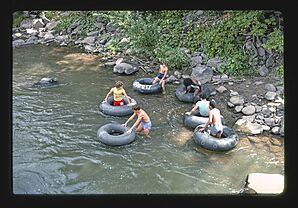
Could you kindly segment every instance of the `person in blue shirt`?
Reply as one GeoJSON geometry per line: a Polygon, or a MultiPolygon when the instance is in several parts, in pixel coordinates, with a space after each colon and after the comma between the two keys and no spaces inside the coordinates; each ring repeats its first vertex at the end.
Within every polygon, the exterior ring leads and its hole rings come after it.
{"type": "Polygon", "coordinates": [[[208,117],[209,113],[209,104],[210,102],[206,100],[206,95],[205,93],[201,93],[200,96],[201,100],[199,100],[191,110],[192,111],[186,112],[186,115],[190,115],[198,109],[199,111],[200,116],[207,117],[208,117]]]}

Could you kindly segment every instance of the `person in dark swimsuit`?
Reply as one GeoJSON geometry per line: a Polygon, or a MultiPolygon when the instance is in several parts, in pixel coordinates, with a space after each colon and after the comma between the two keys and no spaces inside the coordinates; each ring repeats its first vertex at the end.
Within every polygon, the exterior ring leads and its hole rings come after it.
{"type": "Polygon", "coordinates": [[[198,96],[197,96],[201,91],[201,85],[200,81],[195,79],[196,78],[185,78],[183,81],[183,83],[186,89],[185,93],[194,93],[194,102],[195,104],[198,100],[198,96]]]}
{"type": "Polygon", "coordinates": [[[165,63],[164,62],[161,66],[160,64],[160,69],[157,75],[154,79],[152,83],[153,84],[154,84],[159,81],[159,85],[160,83],[162,88],[162,93],[165,94],[165,83],[166,77],[168,70],[168,69],[165,63]]]}

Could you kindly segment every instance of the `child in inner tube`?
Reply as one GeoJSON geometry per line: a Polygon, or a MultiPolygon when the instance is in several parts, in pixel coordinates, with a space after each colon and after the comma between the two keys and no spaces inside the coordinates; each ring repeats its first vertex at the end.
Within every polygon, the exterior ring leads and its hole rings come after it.
{"type": "Polygon", "coordinates": [[[186,89],[185,93],[192,93],[192,92],[194,93],[193,98],[194,96],[194,102],[195,104],[198,100],[198,96],[197,96],[201,91],[201,85],[200,81],[192,77],[188,78],[185,78],[183,81],[183,83],[186,89]]]}
{"type": "Polygon", "coordinates": [[[128,105],[131,105],[131,102],[123,87],[123,85],[124,85],[122,81],[117,81],[115,85],[115,87],[111,88],[111,89],[107,95],[106,96],[103,102],[107,102],[108,97],[113,93],[114,99],[113,105],[116,106],[123,106],[124,104],[124,96],[125,96],[128,102],[128,105]]]}
{"type": "Polygon", "coordinates": [[[160,86],[161,84],[162,90],[162,94],[165,94],[165,82],[168,70],[168,68],[164,62],[163,62],[161,66],[160,64],[160,68],[158,73],[154,79],[152,83],[153,84],[154,84],[159,81],[160,86]]]}

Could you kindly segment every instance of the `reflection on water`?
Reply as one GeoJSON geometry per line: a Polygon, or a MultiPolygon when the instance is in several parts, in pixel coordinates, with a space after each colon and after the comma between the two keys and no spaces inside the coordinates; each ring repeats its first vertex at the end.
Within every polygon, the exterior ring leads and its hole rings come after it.
{"type": "Polygon", "coordinates": [[[192,131],[184,127],[182,120],[184,112],[191,109],[191,104],[178,101],[174,94],[176,86],[167,84],[167,95],[142,95],[132,90],[132,84],[135,79],[144,76],[141,71],[132,76],[118,76],[112,73],[112,68],[100,68],[98,56],[80,53],[79,49],[49,47],[35,45],[13,49],[13,134],[12,138],[13,146],[13,193],[18,194],[81,194],[162,193],[225,194],[238,193],[244,184],[245,177],[249,172],[283,173],[283,166],[268,149],[255,147],[248,143],[242,142],[232,151],[220,153],[202,149],[195,144],[192,138],[192,131]],[[99,110],[99,104],[117,80],[121,80],[125,83],[124,87],[129,96],[135,99],[148,113],[154,125],[150,133],[151,140],[139,135],[133,143],[125,146],[112,147],[102,144],[97,140],[96,133],[99,127],[111,121],[124,123],[128,117],[115,117],[102,114],[99,110]],[[38,89],[30,89],[31,84],[46,76],[56,77],[61,84],[57,87],[38,89]]]}

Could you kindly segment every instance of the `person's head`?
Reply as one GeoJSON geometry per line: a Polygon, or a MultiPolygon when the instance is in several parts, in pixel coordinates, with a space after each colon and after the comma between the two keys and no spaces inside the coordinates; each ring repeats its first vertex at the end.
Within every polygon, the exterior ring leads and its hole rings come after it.
{"type": "Polygon", "coordinates": [[[209,107],[212,109],[216,107],[216,102],[213,100],[212,99],[209,103],[209,107]]]}
{"type": "Polygon", "coordinates": [[[123,82],[121,81],[117,81],[115,85],[116,88],[120,88],[123,87],[123,82]]]}
{"type": "Polygon", "coordinates": [[[207,99],[206,93],[202,92],[200,95],[201,100],[207,99]]]}
{"type": "Polygon", "coordinates": [[[191,78],[186,78],[183,80],[183,84],[186,86],[184,87],[187,87],[192,84],[192,82],[191,78]]]}
{"type": "Polygon", "coordinates": [[[132,108],[132,109],[134,112],[138,112],[140,110],[140,106],[138,105],[134,105],[132,108]]]}

